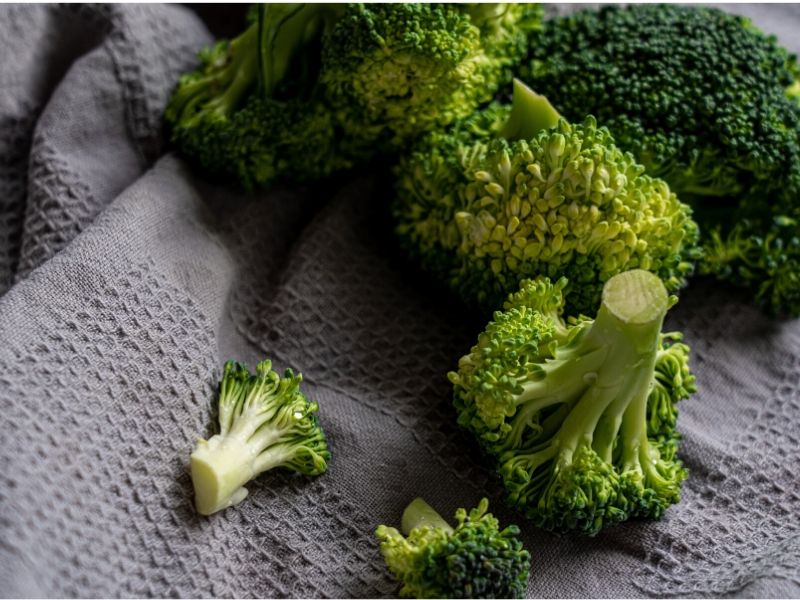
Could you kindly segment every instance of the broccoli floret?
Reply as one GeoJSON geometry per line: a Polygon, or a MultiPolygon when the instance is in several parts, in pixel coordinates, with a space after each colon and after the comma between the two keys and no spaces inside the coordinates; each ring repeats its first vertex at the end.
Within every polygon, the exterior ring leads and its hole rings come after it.
{"type": "Polygon", "coordinates": [[[234,40],[220,42],[200,54],[201,66],[195,71],[182,76],[165,112],[173,140],[180,150],[211,176],[238,180],[245,189],[268,185],[280,179],[313,180],[352,165],[354,161],[345,147],[339,148],[341,133],[337,130],[331,111],[322,100],[318,82],[318,45],[325,31],[332,26],[342,9],[339,5],[275,4],[258,6],[248,28],[234,40]]]}
{"type": "Polygon", "coordinates": [[[175,145],[209,175],[239,181],[246,189],[268,186],[278,180],[314,180],[367,161],[374,156],[391,152],[417,135],[470,113],[481,103],[488,102],[501,83],[510,80],[510,68],[524,59],[527,51],[527,35],[542,25],[540,5],[440,5],[403,3],[380,5],[292,4],[258,5],[251,13],[249,26],[236,40],[220,42],[200,54],[201,67],[182,77],[165,113],[175,145]]]}
{"type": "Polygon", "coordinates": [[[391,147],[402,146],[421,134],[468,115],[480,105],[489,102],[500,85],[511,81],[511,70],[526,56],[528,35],[541,27],[543,10],[538,4],[483,4],[477,5],[400,3],[396,4],[353,4],[327,37],[323,50],[323,80],[332,103],[348,134],[367,143],[376,139],[391,147]]]}
{"type": "Polygon", "coordinates": [[[661,277],[671,292],[681,287],[692,270],[698,233],[688,206],[680,202],[664,181],[650,177],[631,155],[616,148],[612,135],[589,115],[579,125],[563,121],[544,98],[517,84],[511,113],[496,104],[443,132],[435,132],[423,138],[397,166],[397,195],[393,208],[401,243],[439,278],[445,280],[468,302],[496,310],[506,295],[516,289],[522,279],[536,276],[567,277],[573,286],[568,297],[570,313],[595,311],[604,282],[616,273],[633,268],[649,269],[661,277]],[[501,134],[519,137],[515,142],[504,139],[501,134]]]}
{"type": "MultiPolygon", "coordinates": [[[[578,13],[550,21],[531,40],[531,57],[522,77],[551,101],[567,118],[578,119],[592,113],[612,132],[620,148],[633,153],[651,175],[665,179],[682,200],[691,203],[702,231],[708,259],[700,269],[751,288],[770,311],[800,314],[800,291],[796,282],[787,287],[783,269],[773,266],[792,263],[797,255],[782,255],[766,239],[786,239],[789,229],[774,230],[774,220],[800,219],[800,186],[797,172],[800,162],[800,70],[795,57],[779,46],[775,38],[758,30],[748,19],[711,8],[670,5],[631,5],[578,13]],[[767,254],[756,257],[760,247],[767,254]],[[747,227],[738,224],[747,218],[747,227]]],[[[791,236],[800,236],[800,226],[794,226],[791,236]]]]}
{"type": "Polygon", "coordinates": [[[207,440],[199,439],[191,458],[191,472],[195,493],[195,504],[199,513],[208,515],[241,502],[247,495],[244,484],[269,469],[281,467],[307,475],[318,475],[325,472],[330,458],[325,436],[315,415],[319,405],[308,401],[299,388],[303,376],[287,369],[283,378],[271,369],[271,361],[266,360],[257,364],[255,376],[245,366],[232,360],[225,364],[219,392],[219,433],[207,440]]]}
{"type": "Polygon", "coordinates": [[[700,265],[701,274],[711,274],[740,285],[744,283],[753,286],[756,300],[774,314],[788,312],[795,315],[800,314],[800,226],[797,219],[780,216],[773,219],[771,224],[766,225],[760,220],[746,219],[738,223],[725,235],[720,227],[713,228],[708,235],[704,248],[704,258],[700,265]]]}
{"type": "Polygon", "coordinates": [[[381,543],[381,552],[389,568],[402,581],[401,595],[418,598],[519,598],[525,593],[530,567],[530,556],[518,538],[519,528],[513,524],[500,531],[498,520],[488,511],[488,499],[482,499],[477,507],[469,511],[458,509],[455,514],[457,524],[454,529],[424,500],[417,498],[404,511],[401,523],[402,535],[396,528],[380,525],[375,532],[381,543]]]}
{"type": "Polygon", "coordinates": [[[639,268],[613,276],[605,285],[596,318],[578,317],[565,322],[561,317],[567,281],[563,278],[552,284],[548,278],[524,281],[517,293],[510,295],[503,311],[497,311],[475,346],[459,362],[458,372],[450,372],[459,424],[473,432],[494,462],[507,490],[510,503],[542,527],[553,530],[577,530],[592,536],[607,526],[635,517],[660,518],[667,507],[677,501],[686,471],[677,458],[676,403],[695,392],[694,378],[688,369],[688,348],[677,333],[661,334],[663,318],[672,302],[660,278],[639,268]]]}

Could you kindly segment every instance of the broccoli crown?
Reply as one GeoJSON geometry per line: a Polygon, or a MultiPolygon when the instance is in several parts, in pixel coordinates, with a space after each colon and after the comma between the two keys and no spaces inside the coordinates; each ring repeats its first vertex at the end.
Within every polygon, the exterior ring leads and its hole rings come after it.
{"type": "Polygon", "coordinates": [[[652,175],[664,178],[681,198],[694,206],[696,219],[704,233],[701,271],[751,289],[759,303],[774,314],[800,315],[800,284],[796,275],[800,214],[800,69],[794,56],[778,45],[776,39],[758,30],[748,19],[710,8],[677,6],[634,5],[582,12],[548,22],[531,42],[530,60],[524,70],[526,80],[548,96],[566,117],[578,119],[591,112],[610,129],[620,147],[633,153],[652,175]]]}
{"type": "Polygon", "coordinates": [[[577,120],[590,113],[611,130],[620,147],[633,153],[654,176],[663,177],[680,197],[738,197],[757,181],[777,188],[800,153],[798,104],[789,98],[800,76],[796,58],[778,45],[774,36],[766,36],[745,19],[712,8],[641,4],[624,7],[610,6],[549,21],[531,43],[531,57],[524,78],[540,92],[546,95],[567,118],[577,120]]]}
{"type": "Polygon", "coordinates": [[[445,279],[465,300],[493,309],[526,278],[541,275],[552,277],[566,276],[574,286],[568,298],[570,312],[591,312],[596,308],[604,282],[616,273],[638,267],[656,272],[671,291],[682,287],[697,255],[698,230],[687,205],[682,204],[664,181],[648,176],[631,155],[618,149],[608,129],[599,127],[590,115],[579,125],[560,120],[555,128],[541,130],[529,139],[509,141],[498,136],[507,109],[494,105],[445,132],[434,132],[423,138],[397,166],[397,192],[393,212],[398,222],[397,231],[404,246],[438,276],[445,279]]]}
{"type": "Polygon", "coordinates": [[[312,181],[354,165],[354,157],[341,149],[343,145],[340,133],[334,123],[332,114],[322,102],[293,99],[279,100],[249,94],[240,108],[223,118],[209,118],[177,124],[172,129],[172,139],[209,177],[237,181],[247,190],[267,186],[281,180],[312,181]]]}
{"type": "Polygon", "coordinates": [[[512,68],[526,56],[528,35],[541,26],[542,10],[538,4],[497,4],[477,5],[400,3],[396,4],[352,4],[326,38],[323,48],[322,75],[327,94],[348,134],[367,140],[379,140],[390,147],[403,145],[420,134],[468,115],[483,103],[489,102],[500,85],[510,81],[512,68]]]}
{"type": "Polygon", "coordinates": [[[488,511],[488,499],[482,499],[477,507],[469,511],[458,509],[455,514],[457,524],[454,529],[421,499],[417,498],[409,505],[403,516],[403,535],[396,528],[380,525],[375,532],[381,543],[381,552],[389,568],[403,583],[401,594],[408,597],[423,598],[519,598],[525,593],[530,565],[530,556],[518,538],[519,529],[513,524],[500,531],[498,520],[488,511]]]}
{"type": "Polygon", "coordinates": [[[510,503],[540,526],[552,530],[576,530],[593,536],[605,527],[633,517],[660,518],[667,507],[679,500],[680,485],[687,473],[676,456],[679,436],[675,429],[678,402],[695,392],[694,378],[688,368],[688,348],[677,333],[661,334],[661,324],[671,301],[660,278],[644,270],[632,270],[613,276],[604,286],[601,306],[594,320],[582,316],[565,321],[559,316],[564,306],[565,278],[552,283],[548,278],[526,280],[495,315],[470,352],[459,360],[458,372],[450,373],[459,424],[473,432],[492,459],[505,485],[510,503]]]}
{"type": "Polygon", "coordinates": [[[283,378],[273,371],[269,359],[257,364],[255,375],[244,365],[230,360],[225,365],[219,393],[219,433],[207,440],[199,439],[191,458],[191,471],[195,492],[196,509],[202,514],[211,514],[240,502],[248,495],[244,484],[269,469],[281,467],[307,475],[318,475],[326,471],[330,457],[325,436],[315,415],[319,405],[308,401],[299,388],[303,376],[287,369],[283,378]]]}
{"type": "Polygon", "coordinates": [[[314,50],[325,30],[331,26],[341,9],[334,5],[281,4],[277,5],[260,5],[252,12],[249,27],[233,41],[221,41],[200,53],[200,67],[182,76],[165,112],[173,140],[182,152],[212,177],[238,180],[245,189],[268,185],[279,179],[312,180],[350,166],[354,159],[335,124],[332,111],[321,100],[317,82],[318,60],[314,60],[314,50]]]}

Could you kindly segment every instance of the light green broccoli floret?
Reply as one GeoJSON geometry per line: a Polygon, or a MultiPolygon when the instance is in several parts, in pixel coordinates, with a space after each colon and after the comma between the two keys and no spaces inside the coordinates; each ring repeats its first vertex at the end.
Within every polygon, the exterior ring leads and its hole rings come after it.
{"type": "Polygon", "coordinates": [[[483,498],[477,507],[468,512],[462,508],[457,510],[455,516],[457,524],[453,527],[422,499],[417,497],[404,511],[401,524],[402,533],[393,527],[380,525],[375,532],[381,543],[381,552],[389,568],[403,584],[399,594],[407,597],[422,598],[518,598],[524,596],[530,567],[530,556],[518,538],[519,529],[513,524],[500,531],[498,520],[488,511],[488,500],[483,498]]]}
{"type": "Polygon", "coordinates": [[[195,493],[195,504],[199,513],[208,515],[241,502],[247,495],[245,484],[267,470],[279,467],[307,475],[318,475],[325,472],[330,458],[325,436],[315,415],[319,405],[308,401],[299,388],[303,376],[287,369],[283,378],[273,371],[269,359],[258,363],[255,376],[244,365],[230,360],[225,365],[219,393],[219,433],[207,440],[199,439],[191,458],[191,472],[195,493]]]}
{"type": "Polygon", "coordinates": [[[655,272],[672,292],[681,287],[692,270],[698,232],[687,205],[680,202],[664,181],[650,177],[631,155],[618,150],[610,133],[590,116],[577,125],[561,119],[547,100],[516,83],[513,107],[505,124],[500,124],[504,110],[496,105],[445,132],[437,132],[425,137],[397,167],[397,195],[393,211],[398,222],[397,231],[405,247],[440,278],[446,280],[467,301],[493,309],[526,278],[535,276],[568,277],[571,287],[568,299],[570,313],[595,311],[603,284],[616,273],[637,267],[655,272]]]}
{"type": "Polygon", "coordinates": [[[459,362],[458,371],[451,374],[459,423],[474,433],[495,464],[507,490],[509,502],[542,527],[558,531],[576,530],[593,536],[603,528],[633,517],[660,518],[668,506],[677,502],[686,471],[677,458],[676,403],[695,392],[694,378],[688,368],[688,348],[677,333],[661,334],[663,319],[672,301],[659,277],[639,269],[616,274],[604,285],[600,307],[594,320],[583,317],[563,321],[565,278],[553,283],[548,279],[526,280],[479,336],[477,344],[459,362]]]}

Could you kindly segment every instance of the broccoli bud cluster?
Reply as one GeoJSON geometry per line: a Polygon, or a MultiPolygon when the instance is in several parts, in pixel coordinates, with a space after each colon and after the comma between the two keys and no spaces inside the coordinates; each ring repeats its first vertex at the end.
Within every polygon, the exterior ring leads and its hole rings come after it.
{"type": "Polygon", "coordinates": [[[694,378],[688,367],[688,348],[677,333],[661,334],[661,324],[672,301],[659,277],[642,270],[632,270],[613,276],[603,288],[602,302],[596,318],[561,318],[567,281],[562,278],[554,283],[546,278],[525,281],[479,336],[477,343],[459,362],[458,371],[451,373],[459,424],[473,432],[493,461],[505,485],[509,502],[542,527],[555,530],[577,530],[593,536],[605,527],[635,517],[660,518],[667,507],[680,499],[680,484],[687,474],[677,457],[676,404],[695,392],[694,378]]]}
{"type": "Polygon", "coordinates": [[[507,140],[499,136],[499,117],[504,113],[495,106],[483,117],[473,117],[474,128],[461,124],[451,131],[433,133],[420,141],[398,167],[397,199],[394,206],[398,232],[405,246],[433,271],[444,278],[467,300],[493,309],[526,278],[542,275],[556,278],[564,276],[570,281],[569,312],[590,312],[595,309],[604,283],[615,274],[635,267],[653,271],[662,278],[670,291],[679,289],[693,269],[698,231],[688,206],[680,202],[664,181],[649,176],[633,156],[618,149],[610,132],[589,115],[576,125],[561,119],[551,128],[541,130],[528,139],[507,140]]]}

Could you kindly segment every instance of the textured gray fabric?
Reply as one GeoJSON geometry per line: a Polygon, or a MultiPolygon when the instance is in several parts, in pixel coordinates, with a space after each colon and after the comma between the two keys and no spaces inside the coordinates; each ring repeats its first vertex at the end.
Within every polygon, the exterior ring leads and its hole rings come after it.
{"type": "MultiPolygon", "coordinates": [[[[530,596],[800,596],[800,322],[770,322],[728,288],[695,281],[669,316],[668,325],[685,331],[701,391],[683,406],[678,426],[685,436],[681,453],[691,470],[681,502],[660,522],[630,522],[589,539],[547,534],[537,530],[503,507],[497,483],[480,461],[474,442],[455,426],[446,376],[482,325],[441,294],[433,294],[396,251],[385,210],[388,193],[380,175],[313,189],[284,189],[250,196],[204,184],[173,156],[163,154],[160,115],[176,76],[210,36],[191,13],[179,7],[149,6],[60,7],[0,6],[0,295],[0,596],[391,596],[398,590],[382,565],[372,533],[377,523],[397,523],[404,503],[421,494],[446,515],[487,495],[502,522],[519,522],[533,557],[530,596]],[[231,356],[252,363],[265,356],[304,372],[306,393],[318,403],[334,456],[327,474],[313,479],[273,472],[252,483],[245,503],[207,519],[194,514],[187,462],[196,436],[207,434],[221,364],[231,356]]],[[[736,6],[798,51],[799,6],[736,6]]]]}

